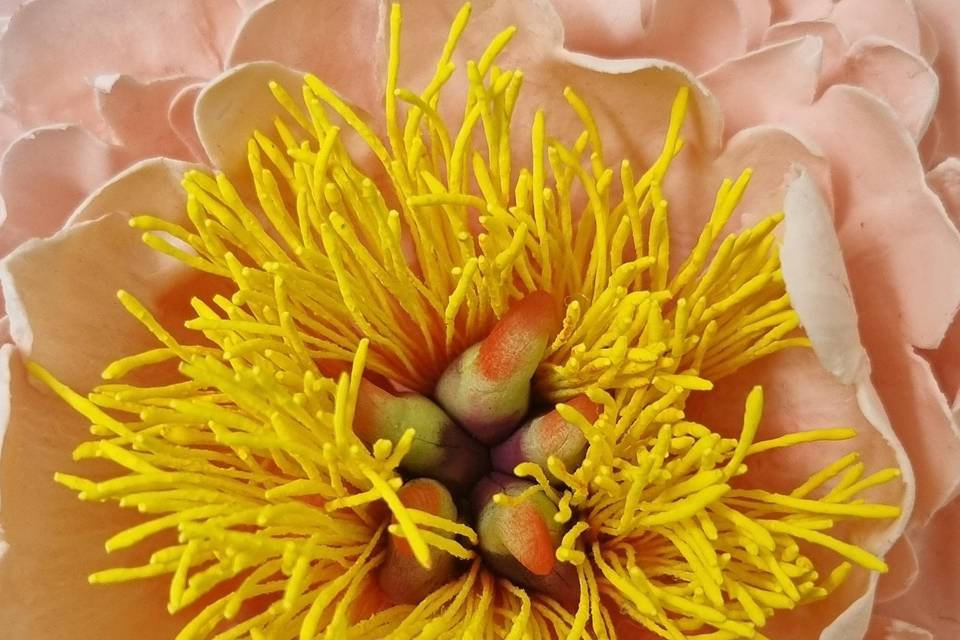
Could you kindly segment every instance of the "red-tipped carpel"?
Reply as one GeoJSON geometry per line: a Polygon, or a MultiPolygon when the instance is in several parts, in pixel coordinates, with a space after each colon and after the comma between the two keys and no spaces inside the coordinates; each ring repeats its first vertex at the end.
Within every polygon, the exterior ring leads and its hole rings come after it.
{"type": "Polygon", "coordinates": [[[512,305],[484,340],[468,348],[443,373],[438,383],[435,394],[438,403],[462,426],[483,444],[490,445],[500,442],[520,423],[529,408],[532,377],[543,358],[550,341],[559,329],[559,319],[554,301],[547,293],[539,291],[530,294],[512,305]]]}

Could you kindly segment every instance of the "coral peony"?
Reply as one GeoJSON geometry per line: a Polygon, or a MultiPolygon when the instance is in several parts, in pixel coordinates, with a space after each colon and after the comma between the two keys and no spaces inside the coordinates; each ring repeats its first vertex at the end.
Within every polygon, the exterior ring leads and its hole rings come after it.
{"type": "Polygon", "coordinates": [[[566,23],[543,1],[458,3],[290,0],[152,3],[34,0],[14,10],[0,44],[4,135],[13,139],[0,165],[4,204],[2,281],[12,343],[0,349],[8,401],[0,467],[2,625],[13,637],[160,638],[665,637],[911,638],[955,633],[949,539],[960,447],[951,404],[960,382],[950,355],[960,350],[960,330],[950,327],[960,300],[960,236],[950,218],[959,202],[951,74],[955,58],[950,3],[893,1],[870,13],[865,2],[751,2],[557,3],[566,23]]]}

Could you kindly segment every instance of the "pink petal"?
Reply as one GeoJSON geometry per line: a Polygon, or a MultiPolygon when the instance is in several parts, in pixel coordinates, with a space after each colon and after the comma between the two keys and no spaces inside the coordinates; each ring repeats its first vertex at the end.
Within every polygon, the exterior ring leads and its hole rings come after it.
{"type": "Polygon", "coordinates": [[[665,58],[682,65],[696,73],[701,73],[719,65],[724,61],[741,55],[747,51],[748,35],[742,22],[735,0],[716,0],[706,3],[695,0],[655,0],[653,8],[652,17],[643,38],[631,52],[635,56],[645,56],[665,58]]]}
{"type": "Polygon", "coordinates": [[[78,126],[40,128],[29,132],[14,142],[0,161],[0,187],[6,210],[6,218],[0,236],[0,255],[4,255],[21,243],[32,237],[48,235],[59,229],[70,213],[94,188],[105,181],[126,163],[126,158],[117,149],[104,144],[78,126]]]}
{"type": "Polygon", "coordinates": [[[939,83],[936,74],[923,58],[887,41],[867,37],[852,45],[842,69],[831,79],[832,83],[860,86],[883,99],[897,112],[899,122],[918,140],[922,138],[930,122],[937,104],[939,83]]]}
{"type": "MultiPolygon", "coordinates": [[[[381,94],[377,65],[380,53],[376,46],[380,22],[378,2],[349,0],[274,0],[252,11],[241,26],[228,57],[228,66],[263,60],[270,60],[289,67],[314,73],[352,102],[368,110],[377,104],[381,94]]],[[[446,23],[432,23],[432,27],[446,34],[446,23]]]]}
{"type": "Polygon", "coordinates": [[[194,80],[184,76],[161,79],[142,83],[128,75],[99,77],[95,85],[100,113],[116,139],[130,154],[138,157],[161,156],[176,158],[186,158],[191,154],[169,124],[168,111],[175,96],[194,80]]]}
{"type": "Polygon", "coordinates": [[[755,48],[761,40],[765,31],[771,23],[772,9],[769,2],[757,2],[753,0],[735,0],[740,17],[741,27],[746,35],[747,48],[755,48]]]}
{"type": "Polygon", "coordinates": [[[889,40],[914,53],[920,53],[920,30],[917,13],[912,0],[840,0],[834,7],[829,19],[840,27],[849,42],[854,42],[865,37],[879,37],[889,40]]]}
{"type": "Polygon", "coordinates": [[[910,624],[898,619],[877,615],[872,618],[870,627],[865,640],[935,640],[934,636],[928,631],[910,624]]]}
{"type": "Polygon", "coordinates": [[[5,637],[42,640],[63,637],[63,632],[78,640],[127,640],[133,630],[149,630],[148,637],[172,638],[185,622],[185,616],[169,616],[165,610],[166,584],[159,580],[137,581],[119,586],[93,587],[86,583],[88,573],[115,566],[138,566],[148,561],[142,552],[121,552],[108,557],[103,548],[104,539],[143,520],[137,514],[119,510],[113,505],[80,502],[74,493],[52,482],[54,471],[90,474],[97,477],[105,467],[95,463],[78,464],[71,462],[71,450],[88,437],[86,421],[61,401],[31,383],[15,350],[8,344],[0,349],[0,440],[3,446],[0,461],[0,523],[3,533],[0,546],[10,545],[4,552],[0,549],[0,623],[5,637]]]}
{"type": "Polygon", "coordinates": [[[779,22],[818,20],[828,16],[833,7],[833,0],[770,0],[774,23],[779,22]]]}
{"type": "Polygon", "coordinates": [[[813,21],[782,22],[771,25],[764,36],[763,43],[767,45],[786,42],[806,36],[814,36],[820,38],[823,46],[821,69],[821,77],[833,77],[840,69],[844,63],[848,45],[847,41],[837,26],[830,22],[823,20],[813,21]]]}
{"type": "Polygon", "coordinates": [[[636,42],[643,37],[644,28],[643,24],[644,16],[641,4],[633,0],[613,0],[602,3],[583,2],[579,0],[553,0],[552,3],[561,17],[564,27],[564,46],[569,50],[609,57],[625,57],[631,55],[636,42]]]}
{"type": "MultiPolygon", "coordinates": [[[[928,354],[940,385],[956,413],[960,410],[960,315],[953,321],[939,347],[928,354]]],[[[960,227],[960,158],[949,158],[927,174],[927,182],[942,201],[953,224],[960,227]]]]}
{"type": "Polygon", "coordinates": [[[939,44],[939,51],[933,65],[940,79],[940,99],[937,106],[936,120],[939,126],[940,134],[939,152],[932,160],[938,162],[949,155],[960,155],[960,120],[957,116],[960,111],[960,22],[957,18],[957,4],[952,0],[916,0],[922,16],[934,30],[939,44]]]}
{"type": "Polygon", "coordinates": [[[168,116],[169,125],[175,134],[190,152],[192,159],[204,163],[209,162],[199,138],[194,117],[196,103],[200,93],[207,84],[199,83],[184,87],[173,99],[169,107],[168,116]]]}
{"type": "Polygon", "coordinates": [[[919,573],[918,560],[909,532],[897,541],[885,557],[885,561],[889,564],[890,571],[880,577],[877,590],[877,597],[879,603],[896,598],[905,593],[916,580],[919,573]]]}
{"type": "Polygon", "coordinates": [[[95,129],[99,120],[89,81],[93,76],[113,72],[131,74],[144,81],[174,75],[207,76],[215,74],[222,67],[222,54],[232,36],[241,12],[236,3],[219,0],[170,0],[163,2],[129,2],[125,0],[33,0],[15,14],[0,42],[0,83],[10,100],[16,116],[27,126],[59,121],[81,123],[95,129]]]}
{"type": "Polygon", "coordinates": [[[10,143],[23,132],[21,126],[14,118],[7,114],[0,112],[0,153],[4,152],[10,143]]]}
{"type": "MultiPolygon", "coordinates": [[[[960,499],[956,499],[935,516],[931,522],[914,536],[920,567],[918,580],[907,594],[881,606],[880,612],[928,630],[936,640],[960,637],[960,619],[957,615],[957,604],[960,600],[960,582],[957,571],[960,566],[960,547],[957,543],[957,524],[960,520],[960,499]]],[[[905,640],[915,640],[910,636],[904,636],[905,640]]]]}
{"type": "Polygon", "coordinates": [[[777,124],[785,121],[792,112],[811,103],[816,94],[822,51],[822,43],[814,37],[806,37],[781,44],[775,44],[730,61],[702,76],[703,82],[717,97],[724,110],[724,119],[727,134],[758,124],[777,124]]]}
{"type": "Polygon", "coordinates": [[[830,88],[811,110],[797,114],[797,126],[808,132],[831,161],[839,233],[859,308],[863,309],[867,301],[859,299],[871,288],[877,291],[870,314],[884,318],[885,327],[917,347],[930,348],[937,346],[960,303],[960,238],[935,194],[927,187],[913,139],[897,122],[895,113],[888,105],[861,89],[838,84],[830,88]],[[890,317],[890,308],[898,309],[896,317],[890,317]],[[935,279],[925,275],[933,273],[939,274],[935,279]]]}
{"type": "Polygon", "coordinates": [[[142,213],[147,206],[150,213],[176,221],[185,218],[185,197],[177,182],[188,164],[157,160],[145,162],[123,174],[89,200],[75,215],[75,223],[49,239],[27,241],[0,264],[0,280],[6,297],[13,339],[21,351],[48,368],[63,381],[79,390],[86,390],[98,381],[101,369],[113,359],[157,345],[154,339],[116,301],[116,290],[126,289],[152,308],[167,286],[180,277],[186,268],[167,257],[146,247],[127,223],[130,212],[142,213]],[[106,216],[89,221],[93,216],[111,211],[106,216]]]}

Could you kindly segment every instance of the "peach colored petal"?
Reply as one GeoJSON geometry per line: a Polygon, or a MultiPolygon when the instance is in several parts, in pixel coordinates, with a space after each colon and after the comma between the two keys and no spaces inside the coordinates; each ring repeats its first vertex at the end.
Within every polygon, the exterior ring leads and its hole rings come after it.
{"type": "Polygon", "coordinates": [[[828,16],[833,6],[833,0],[770,0],[774,22],[802,21],[818,20],[828,16]]]}
{"type": "Polygon", "coordinates": [[[939,53],[940,43],[935,28],[931,25],[930,20],[926,17],[922,11],[919,11],[920,39],[920,55],[929,63],[933,63],[939,53]]]}
{"type": "Polygon", "coordinates": [[[939,44],[938,54],[934,62],[934,67],[941,82],[941,92],[935,117],[940,129],[939,153],[932,159],[935,163],[948,156],[960,155],[960,120],[957,116],[960,111],[960,22],[957,18],[957,4],[952,0],[915,0],[923,17],[934,30],[939,44]]]}
{"type": "Polygon", "coordinates": [[[205,163],[209,161],[198,134],[194,117],[195,106],[200,93],[207,83],[197,83],[185,87],[172,99],[167,116],[169,125],[175,134],[186,147],[194,160],[205,163]]]}
{"type": "Polygon", "coordinates": [[[853,42],[865,37],[879,37],[887,39],[914,53],[920,53],[920,30],[916,9],[912,0],[840,0],[835,5],[829,17],[830,21],[838,25],[848,41],[853,42]]]}
{"type": "MultiPolygon", "coordinates": [[[[253,10],[239,30],[228,57],[228,66],[257,61],[267,60],[316,74],[352,102],[368,110],[377,104],[381,94],[377,65],[380,56],[377,37],[381,22],[379,13],[382,9],[378,2],[350,0],[274,0],[253,10]]],[[[447,23],[431,23],[433,28],[447,23]]],[[[445,26],[437,30],[446,32],[445,26]]]]}
{"type": "Polygon", "coordinates": [[[884,102],[860,88],[838,85],[831,87],[812,108],[795,114],[796,125],[818,143],[831,162],[839,234],[859,307],[866,308],[860,298],[870,286],[878,291],[870,315],[888,315],[891,308],[898,310],[896,317],[884,317],[885,326],[917,347],[930,348],[937,346],[960,304],[960,235],[950,222],[938,198],[926,185],[924,173],[909,133],[900,126],[892,109],[884,102]],[[939,274],[935,279],[924,276],[931,273],[939,274]]]}
{"type": "Polygon", "coordinates": [[[22,133],[22,128],[16,119],[5,113],[0,112],[0,153],[6,150],[7,146],[17,137],[22,133]]]}
{"type": "Polygon", "coordinates": [[[871,621],[871,625],[864,640],[935,640],[934,636],[928,631],[901,620],[878,615],[874,615],[871,621]]]}
{"type": "Polygon", "coordinates": [[[752,48],[758,45],[771,22],[772,14],[772,9],[769,2],[758,2],[754,0],[735,0],[740,19],[741,27],[746,38],[747,47],[752,48]]]}
{"type": "Polygon", "coordinates": [[[195,120],[198,136],[212,164],[241,185],[250,182],[247,158],[247,143],[255,130],[274,133],[273,122],[276,117],[285,113],[269,89],[269,82],[276,81],[296,100],[300,101],[303,73],[273,62],[254,62],[231,69],[212,81],[200,93],[196,101],[195,120]]]}
{"type": "MultiPolygon", "coordinates": [[[[955,414],[960,413],[960,315],[953,320],[937,350],[927,353],[941,387],[946,395],[955,414]]],[[[950,218],[954,225],[960,227],[960,159],[953,157],[946,160],[932,170],[927,175],[927,183],[941,199],[950,218]]]]}
{"type": "Polygon", "coordinates": [[[165,78],[142,83],[127,75],[99,76],[95,82],[95,86],[99,111],[115,139],[127,152],[136,157],[163,156],[175,158],[187,158],[190,152],[170,126],[168,112],[175,95],[196,80],[185,76],[165,78]]]}
{"type": "Polygon", "coordinates": [[[622,57],[629,54],[635,44],[643,35],[644,30],[643,23],[644,17],[642,5],[634,0],[612,0],[604,3],[584,2],[580,0],[551,0],[562,20],[564,27],[564,45],[567,49],[600,56],[615,57],[622,57]]]}
{"type": "Polygon", "coordinates": [[[50,369],[67,384],[84,391],[97,382],[101,368],[112,359],[154,346],[156,341],[116,301],[116,290],[125,288],[151,308],[166,286],[184,272],[182,265],[146,247],[127,223],[130,212],[141,212],[145,202],[153,203],[150,213],[174,220],[185,219],[185,197],[176,182],[188,165],[171,161],[148,161],[129,170],[97,194],[75,215],[78,221],[99,213],[112,212],[93,221],[79,221],[50,238],[29,240],[0,263],[0,279],[7,302],[12,336],[20,350],[50,369]]]}
{"type": "Polygon", "coordinates": [[[864,377],[869,372],[869,362],[860,341],[857,325],[857,312],[850,290],[850,286],[833,223],[833,218],[819,189],[809,175],[801,171],[790,183],[783,206],[786,218],[781,258],[782,270],[792,304],[803,320],[803,325],[823,366],[845,384],[851,384],[864,377]]]}
{"type": "Polygon", "coordinates": [[[871,37],[858,40],[849,51],[844,65],[835,76],[830,78],[831,82],[859,86],[882,98],[897,112],[899,122],[919,141],[923,137],[932,118],[936,107],[939,89],[939,83],[935,72],[923,58],[890,42],[871,37]]]}
{"type": "Polygon", "coordinates": [[[811,21],[782,22],[771,25],[764,36],[763,43],[767,45],[786,42],[806,36],[814,36],[820,38],[823,46],[821,69],[821,86],[824,78],[832,77],[837,74],[844,63],[847,50],[849,45],[842,33],[836,25],[824,20],[815,20],[811,21]]]}
{"type": "Polygon", "coordinates": [[[0,162],[0,189],[6,210],[6,217],[0,235],[0,255],[4,255],[22,242],[32,237],[48,235],[59,229],[72,210],[98,185],[102,183],[128,162],[123,154],[98,140],[81,128],[72,126],[60,126],[37,129],[21,136],[10,146],[0,162]]]}
{"type": "Polygon", "coordinates": [[[916,580],[919,572],[918,560],[909,533],[900,538],[891,549],[885,558],[890,568],[889,572],[881,576],[878,582],[877,595],[878,603],[898,597],[907,591],[916,580]]]}
{"type": "MultiPolygon", "coordinates": [[[[957,604],[960,600],[960,583],[957,579],[957,569],[960,565],[960,547],[957,543],[957,524],[960,520],[960,499],[956,499],[933,517],[927,526],[913,535],[919,560],[920,568],[918,579],[911,590],[903,596],[882,605],[879,609],[881,613],[901,620],[929,631],[936,640],[945,640],[960,637],[960,617],[957,610],[957,604]]],[[[915,638],[905,636],[910,640],[915,638]]]]}
{"type": "Polygon", "coordinates": [[[664,57],[685,67],[696,73],[702,73],[731,58],[739,56],[747,51],[748,36],[742,22],[735,0],[715,0],[705,3],[698,0],[655,0],[650,21],[644,36],[629,53],[634,56],[664,57]]]}
{"type": "Polygon", "coordinates": [[[144,81],[177,74],[203,76],[214,75],[222,67],[223,52],[232,36],[241,12],[235,2],[220,0],[169,0],[162,2],[130,2],[126,0],[33,0],[14,15],[0,42],[0,81],[16,115],[27,127],[50,122],[75,122],[95,129],[99,122],[94,95],[89,86],[89,78],[105,73],[128,73],[144,81]]]}
{"type": "Polygon", "coordinates": [[[769,46],[725,63],[716,69],[702,76],[703,82],[717,97],[723,109],[727,134],[758,124],[777,124],[785,121],[790,113],[811,103],[816,95],[822,52],[822,43],[818,38],[804,37],[799,39],[769,46]]]}
{"type": "Polygon", "coordinates": [[[102,540],[143,520],[135,513],[119,510],[113,505],[80,502],[74,493],[51,481],[55,470],[102,477],[104,466],[96,463],[81,466],[70,461],[71,449],[89,437],[85,420],[56,398],[32,385],[16,352],[9,344],[0,348],[0,443],[0,526],[3,531],[0,548],[0,625],[6,638],[45,640],[68,637],[78,640],[128,640],[133,630],[150,630],[140,637],[172,638],[185,621],[184,616],[169,616],[165,609],[167,585],[159,580],[138,581],[118,586],[91,588],[85,579],[89,573],[114,566],[138,566],[149,559],[140,551],[106,555],[102,540]]]}

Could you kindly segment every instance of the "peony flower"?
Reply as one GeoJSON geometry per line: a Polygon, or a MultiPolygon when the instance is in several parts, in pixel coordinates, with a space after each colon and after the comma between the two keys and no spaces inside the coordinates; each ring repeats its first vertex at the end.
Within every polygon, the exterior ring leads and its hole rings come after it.
{"type": "MultiPolygon", "coordinates": [[[[360,3],[277,2],[255,9],[242,23],[225,59],[282,61],[313,75],[268,62],[241,65],[157,111],[185,141],[180,153],[215,169],[164,159],[136,164],[85,198],[60,234],[24,244],[5,261],[2,276],[16,350],[6,346],[11,401],[4,444],[2,525],[9,548],[0,563],[6,626],[19,636],[41,637],[63,627],[82,637],[125,637],[145,623],[159,637],[311,637],[448,635],[580,637],[694,637],[714,630],[735,637],[862,637],[885,561],[913,509],[913,472],[887,419],[946,405],[886,391],[877,361],[916,376],[923,361],[907,346],[935,347],[957,307],[951,283],[915,278],[916,242],[946,277],[958,244],[937,197],[925,185],[910,130],[889,105],[856,89],[829,87],[815,102],[817,41],[804,38],[781,45],[700,81],[677,65],[651,60],[605,60],[567,51],[556,15],[538,3],[492,3],[476,8],[468,27],[457,6],[404,2],[403,14],[360,3]],[[749,106],[733,101],[770,68],[803,69],[749,106]],[[838,151],[853,139],[886,154],[868,176],[838,151]],[[448,438],[489,448],[500,475],[469,467],[448,438]],[[782,122],[794,131],[764,125],[788,100],[809,100],[782,122]],[[894,214],[908,205],[920,221],[918,237],[894,214]],[[72,406],[66,408],[29,382],[28,371],[72,406]],[[390,42],[390,57],[369,56],[365,43],[390,42]],[[182,125],[195,97],[196,133],[182,125]]],[[[900,424],[922,481],[914,522],[923,523],[945,502],[953,487],[900,424]]],[[[96,115],[86,126],[113,139],[114,148],[81,134],[106,173],[162,147],[145,142],[141,152],[115,128],[97,130],[96,115]]],[[[58,168],[30,134],[18,143],[46,161],[25,185],[58,168]]],[[[31,15],[49,16],[37,0],[11,19],[9,42],[31,15]]],[[[37,122],[24,97],[17,122],[37,122]]],[[[891,552],[891,562],[910,554],[905,543],[891,552]]],[[[129,118],[125,101],[112,113],[129,118]]]]}

